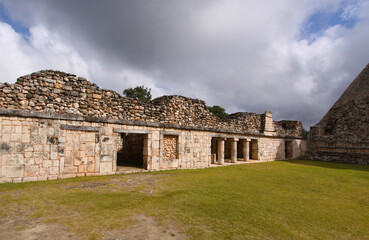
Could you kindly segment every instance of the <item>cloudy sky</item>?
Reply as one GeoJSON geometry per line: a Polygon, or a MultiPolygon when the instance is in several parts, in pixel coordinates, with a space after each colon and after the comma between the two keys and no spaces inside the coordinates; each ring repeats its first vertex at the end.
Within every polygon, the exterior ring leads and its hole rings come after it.
{"type": "Polygon", "coordinates": [[[369,62],[369,0],[257,0],[134,0],[127,1],[103,0],[0,0],[0,82],[15,82],[17,77],[44,69],[54,69],[76,74],[84,77],[104,88],[116,90],[121,93],[125,88],[143,85],[151,88],[154,97],[176,94],[205,100],[208,105],[219,105],[225,107],[228,113],[243,111],[260,113],[271,109],[276,120],[302,120],[306,128],[317,123],[349,84],[369,62]]]}

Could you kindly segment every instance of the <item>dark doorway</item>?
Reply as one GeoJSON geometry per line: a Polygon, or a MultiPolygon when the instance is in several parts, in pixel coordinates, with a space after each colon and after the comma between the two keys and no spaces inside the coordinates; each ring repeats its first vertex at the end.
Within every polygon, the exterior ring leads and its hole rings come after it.
{"type": "Polygon", "coordinates": [[[142,168],[146,168],[148,166],[145,166],[144,162],[144,152],[145,140],[146,136],[145,134],[127,133],[122,133],[121,136],[121,148],[117,153],[117,166],[125,166],[142,168]]]}
{"type": "Polygon", "coordinates": [[[224,150],[224,158],[226,162],[230,162],[231,158],[231,148],[232,142],[231,142],[232,140],[228,138],[228,139],[225,140],[224,145],[225,143],[224,150]]]}
{"type": "Polygon", "coordinates": [[[243,159],[243,143],[244,141],[240,139],[237,143],[237,158],[239,158],[243,159]]]}
{"type": "Polygon", "coordinates": [[[285,141],[285,158],[287,159],[292,158],[292,141],[285,141]]]}
{"type": "Polygon", "coordinates": [[[211,140],[211,163],[213,164],[217,163],[218,146],[218,139],[214,137],[211,140]]]}

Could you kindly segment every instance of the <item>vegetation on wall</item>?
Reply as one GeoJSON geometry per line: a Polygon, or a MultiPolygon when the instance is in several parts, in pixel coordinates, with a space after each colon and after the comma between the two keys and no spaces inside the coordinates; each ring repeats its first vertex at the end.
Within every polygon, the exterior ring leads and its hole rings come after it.
{"type": "Polygon", "coordinates": [[[223,119],[228,115],[223,107],[216,105],[212,106],[214,107],[210,107],[208,106],[209,111],[213,113],[213,114],[217,116],[221,119],[223,119]]]}
{"type": "Polygon", "coordinates": [[[303,128],[302,131],[302,133],[303,137],[307,138],[309,134],[309,130],[308,132],[307,130],[303,128]]]}
{"type": "Polygon", "coordinates": [[[152,97],[151,92],[151,88],[149,88],[142,86],[138,86],[134,88],[128,88],[123,91],[124,96],[126,97],[135,99],[141,102],[145,103],[151,100],[152,97]]]}

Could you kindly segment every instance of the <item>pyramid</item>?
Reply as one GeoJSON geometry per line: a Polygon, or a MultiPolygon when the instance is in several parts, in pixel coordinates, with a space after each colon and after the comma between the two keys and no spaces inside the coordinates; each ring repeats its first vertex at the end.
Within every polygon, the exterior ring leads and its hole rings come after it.
{"type": "Polygon", "coordinates": [[[361,141],[369,142],[369,69],[369,63],[350,85],[336,102],[317,125],[318,126],[324,128],[325,134],[334,136],[337,140],[348,141],[363,142],[361,141]]]}
{"type": "Polygon", "coordinates": [[[327,113],[318,124],[319,125],[324,125],[330,116],[332,111],[343,106],[349,102],[350,101],[357,99],[365,98],[369,96],[369,63],[361,72],[345,91],[341,96],[335,103],[327,113]]]}
{"type": "Polygon", "coordinates": [[[308,150],[307,154],[310,159],[324,161],[363,164],[369,164],[369,63],[346,90],[316,126],[310,128],[310,133],[308,139],[308,150]]]}

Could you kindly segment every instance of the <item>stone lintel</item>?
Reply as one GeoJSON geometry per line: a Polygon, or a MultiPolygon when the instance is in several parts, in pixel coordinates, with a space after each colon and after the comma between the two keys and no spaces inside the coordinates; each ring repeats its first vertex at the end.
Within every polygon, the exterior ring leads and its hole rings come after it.
{"type": "Polygon", "coordinates": [[[122,129],[114,128],[113,132],[116,133],[125,133],[140,134],[148,134],[152,133],[152,131],[138,130],[130,130],[122,129]]]}
{"type": "Polygon", "coordinates": [[[82,131],[95,132],[99,132],[100,128],[98,127],[83,126],[67,125],[61,125],[61,129],[64,130],[82,131]]]}
{"type": "Polygon", "coordinates": [[[178,136],[182,133],[178,132],[166,131],[160,131],[160,134],[163,135],[169,135],[178,136]]]}

